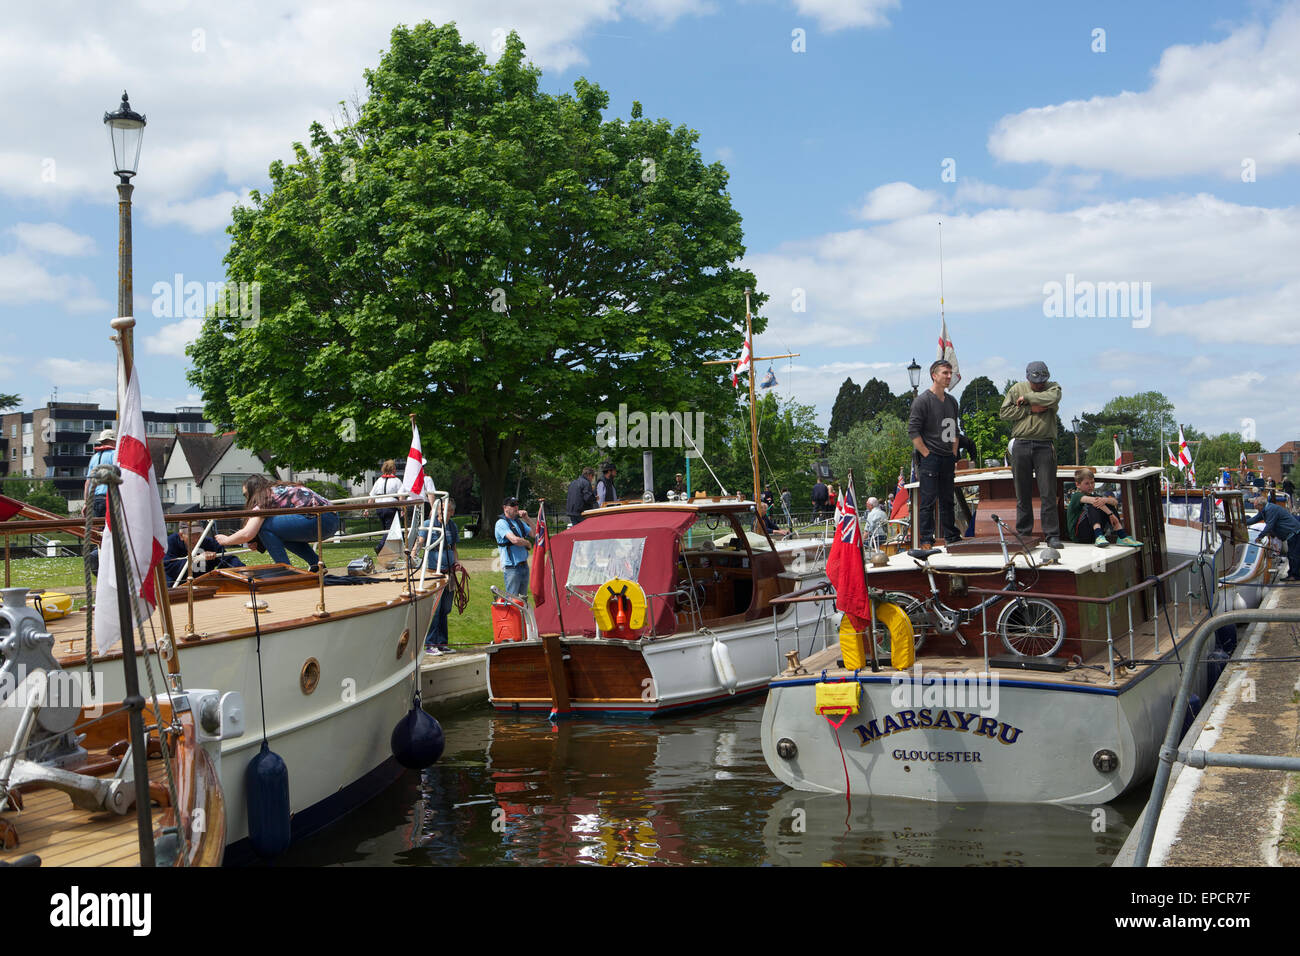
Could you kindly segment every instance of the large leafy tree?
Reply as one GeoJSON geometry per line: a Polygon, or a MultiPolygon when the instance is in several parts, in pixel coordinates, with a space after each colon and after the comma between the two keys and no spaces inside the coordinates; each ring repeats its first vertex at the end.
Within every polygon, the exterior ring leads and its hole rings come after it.
{"type": "Polygon", "coordinates": [[[860,422],[846,433],[831,442],[828,456],[832,468],[842,483],[846,481],[849,468],[854,470],[856,488],[862,501],[869,495],[883,496],[894,490],[900,469],[906,476],[910,467],[912,444],[908,438],[906,422],[894,415],[884,414],[869,422],[860,422]]]}
{"type": "Polygon", "coordinates": [[[846,432],[861,419],[861,390],[850,378],[846,378],[840,388],[832,407],[828,431],[828,435],[831,439],[846,432]]]}
{"type": "Polygon", "coordinates": [[[636,104],[629,120],[602,118],[609,97],[583,78],[568,95],[545,94],[514,33],[493,65],[453,27],[427,24],[395,30],[379,66],[365,74],[369,97],[334,135],[313,124],[309,147],[295,144],[296,162],[271,165],[272,192],[235,211],[226,266],[230,281],[260,282],[260,321],[211,315],[191,349],[191,381],[203,391],[210,418],[237,426],[245,444],[270,450],[280,464],[352,473],[406,448],[408,413],[416,413],[428,452],[465,456],[479,478],[484,516],[495,514],[514,457],[585,443],[599,413],[626,401],[632,409],[718,413],[731,401],[699,362],[738,354],[741,336],[731,328],[754,276],[730,267],[744,252],[739,214],[730,206],[725,169],[702,162],[693,130],[643,118],[636,104]]]}

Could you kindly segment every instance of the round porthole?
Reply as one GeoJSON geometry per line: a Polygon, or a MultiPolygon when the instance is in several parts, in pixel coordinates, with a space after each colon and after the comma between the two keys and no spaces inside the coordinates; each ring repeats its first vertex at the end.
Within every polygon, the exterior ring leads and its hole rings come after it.
{"type": "Polygon", "coordinates": [[[315,658],[310,658],[304,663],[300,675],[300,688],[304,694],[309,695],[314,692],[319,683],[320,677],[320,664],[315,658]]]}
{"type": "Polygon", "coordinates": [[[409,643],[409,638],[410,634],[409,629],[405,629],[402,633],[397,644],[396,658],[401,659],[409,643]]]}

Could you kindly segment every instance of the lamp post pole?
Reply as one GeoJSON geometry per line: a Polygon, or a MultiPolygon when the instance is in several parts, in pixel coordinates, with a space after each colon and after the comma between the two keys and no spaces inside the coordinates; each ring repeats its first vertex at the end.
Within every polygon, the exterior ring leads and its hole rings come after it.
{"type": "Polygon", "coordinates": [[[1081,422],[1079,417],[1075,416],[1072,421],[1072,425],[1074,434],[1075,456],[1075,465],[1077,468],[1080,464],[1079,449],[1079,430],[1081,422]]]}

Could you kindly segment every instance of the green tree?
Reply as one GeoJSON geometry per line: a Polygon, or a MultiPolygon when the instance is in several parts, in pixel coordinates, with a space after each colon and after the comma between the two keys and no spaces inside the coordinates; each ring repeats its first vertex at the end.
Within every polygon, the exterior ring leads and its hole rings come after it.
{"type": "Polygon", "coordinates": [[[67,500],[55,490],[53,482],[28,481],[24,483],[16,483],[8,493],[27,504],[49,511],[63,517],[69,513],[67,500]]]}
{"type": "Polygon", "coordinates": [[[833,438],[846,432],[862,418],[861,399],[861,390],[849,377],[842,384],[832,407],[828,432],[828,437],[833,438]]]}
{"type": "Polygon", "coordinates": [[[995,415],[1002,402],[1003,394],[999,392],[991,379],[987,376],[978,376],[967,383],[961,394],[959,402],[959,409],[964,420],[971,414],[978,411],[991,409],[995,415]]]}
{"type": "Polygon", "coordinates": [[[871,422],[860,422],[846,433],[832,441],[828,450],[829,463],[843,486],[846,481],[849,469],[853,469],[859,498],[864,500],[868,495],[885,496],[895,488],[899,469],[908,470],[913,446],[907,435],[907,423],[893,415],[883,415],[871,422]]]}
{"type": "Polygon", "coordinates": [[[887,384],[881,380],[873,377],[862,386],[859,405],[860,416],[859,420],[871,421],[880,415],[891,413],[894,407],[894,398],[887,384]]]}
{"type": "MultiPolygon", "coordinates": [[[[777,395],[768,392],[758,400],[756,410],[758,428],[760,481],[772,485],[774,495],[787,488],[801,489],[812,487],[809,472],[818,447],[824,436],[816,421],[816,408],[796,401],[781,403],[777,395]]],[[[721,434],[709,433],[705,451],[709,463],[729,493],[753,497],[753,485],[749,415],[747,405],[738,405],[735,412],[723,421],[721,434]]],[[[698,462],[692,465],[692,489],[717,490],[716,484],[703,465],[698,462]]]]}
{"type": "Polygon", "coordinates": [[[309,148],[295,143],[296,162],[270,166],[271,193],[253,192],[250,208],[235,208],[226,265],[230,281],[260,282],[260,320],[210,315],[191,349],[191,382],[202,390],[210,419],[234,424],[248,444],[271,451],[279,464],[354,474],[404,438],[407,412],[416,413],[428,456],[463,454],[479,478],[484,518],[495,516],[514,457],[582,444],[600,413],[631,396],[654,395],[652,410],[720,412],[730,401],[699,362],[738,354],[742,337],[731,328],[755,277],[730,265],[744,254],[739,214],[731,206],[724,167],[702,162],[693,130],[645,119],[635,103],[629,120],[602,118],[609,96],[586,78],[575,82],[572,94],[552,95],[539,90],[540,71],[525,63],[523,43],[512,33],[495,65],[449,25],[394,29],[389,50],[365,77],[369,96],[334,135],[313,124],[309,148]]]}
{"type": "Polygon", "coordinates": [[[994,409],[983,408],[963,413],[962,422],[965,434],[973,440],[977,448],[979,459],[973,464],[977,467],[982,465],[984,459],[996,459],[1000,462],[1006,454],[1010,433],[1010,423],[1003,421],[994,409]]]}
{"type": "Polygon", "coordinates": [[[17,394],[4,393],[0,393],[0,411],[4,411],[18,406],[21,402],[21,396],[17,394]]]}

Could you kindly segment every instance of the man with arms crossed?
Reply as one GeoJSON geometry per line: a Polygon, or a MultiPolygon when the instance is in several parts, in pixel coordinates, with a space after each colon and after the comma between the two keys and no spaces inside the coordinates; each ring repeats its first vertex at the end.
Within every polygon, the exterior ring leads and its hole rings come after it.
{"type": "Polygon", "coordinates": [[[1041,527],[1049,548],[1061,549],[1060,524],[1057,509],[1055,440],[1057,436],[1056,415],[1061,398],[1060,384],[1051,381],[1047,366],[1042,361],[1032,361],[1026,368],[1026,381],[1016,383],[1009,389],[999,412],[1001,419],[1013,422],[1011,467],[1017,500],[1016,532],[1027,539],[1033,532],[1033,485],[1036,476],[1040,500],[1041,527]]]}

